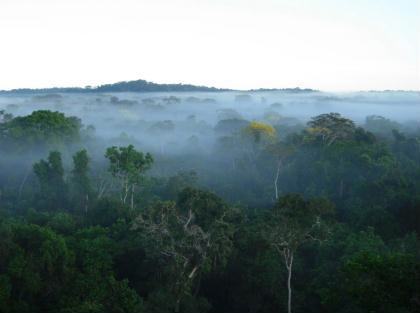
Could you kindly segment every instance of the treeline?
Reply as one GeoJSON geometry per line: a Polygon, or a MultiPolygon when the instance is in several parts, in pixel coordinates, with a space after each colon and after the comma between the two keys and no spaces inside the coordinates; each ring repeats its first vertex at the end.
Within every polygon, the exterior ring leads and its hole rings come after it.
{"type": "MultiPolygon", "coordinates": [[[[109,84],[100,85],[95,87],[90,86],[82,87],[63,87],[41,88],[34,89],[28,88],[24,88],[8,90],[0,90],[0,93],[18,94],[33,93],[81,93],[104,92],[214,92],[231,91],[234,89],[209,87],[205,86],[200,86],[189,84],[161,84],[139,79],[140,80],[125,81],[109,84]]],[[[252,89],[247,91],[282,91],[294,93],[309,92],[317,92],[317,90],[295,87],[297,88],[269,89],[252,89]]]]}
{"type": "MultiPolygon", "coordinates": [[[[0,312],[187,312],[268,312],[370,312],[387,313],[420,312],[420,136],[394,130],[386,135],[380,131],[393,124],[376,116],[364,129],[336,113],[319,115],[311,119],[303,130],[295,131],[255,121],[220,137],[212,157],[220,167],[219,171],[207,164],[209,172],[184,170],[173,176],[163,177],[151,175],[162,158],[141,151],[133,145],[110,146],[98,151],[97,140],[77,118],[51,111],[35,111],[31,115],[15,118],[2,112],[0,120],[0,295],[0,312]]],[[[200,162],[189,157],[192,165],[200,162]]]]}
{"type": "Polygon", "coordinates": [[[106,84],[95,87],[87,86],[83,88],[81,87],[58,87],[34,89],[27,88],[8,90],[10,91],[0,91],[4,93],[18,94],[27,93],[80,93],[103,92],[187,92],[202,91],[206,92],[227,91],[230,89],[222,89],[213,87],[199,86],[188,84],[161,84],[145,81],[147,80],[135,80],[133,81],[126,81],[110,84],[106,84]]]}

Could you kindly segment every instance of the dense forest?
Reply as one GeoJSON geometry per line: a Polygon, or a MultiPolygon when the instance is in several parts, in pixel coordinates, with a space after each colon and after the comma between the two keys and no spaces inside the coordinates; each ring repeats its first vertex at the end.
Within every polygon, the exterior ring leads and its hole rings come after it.
{"type": "Polygon", "coordinates": [[[269,313],[273,312],[332,313],[399,313],[420,312],[420,99],[419,93],[384,92],[377,93],[330,94],[313,91],[282,91],[166,93],[115,93],[121,85],[88,93],[7,93],[0,97],[0,313],[50,312],[71,313],[170,313],[269,313]]]}

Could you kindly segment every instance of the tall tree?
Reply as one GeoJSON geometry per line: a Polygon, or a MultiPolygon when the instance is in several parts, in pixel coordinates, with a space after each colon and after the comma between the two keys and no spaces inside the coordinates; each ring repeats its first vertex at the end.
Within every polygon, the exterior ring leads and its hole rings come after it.
{"type": "Polygon", "coordinates": [[[276,135],[276,130],[270,125],[262,122],[252,121],[244,130],[244,134],[252,139],[253,143],[258,145],[259,143],[266,142],[270,142],[274,139],[276,135]]]}
{"type": "Polygon", "coordinates": [[[64,180],[64,171],[60,152],[56,151],[51,151],[47,160],[41,160],[33,165],[33,169],[37,177],[40,184],[41,199],[45,201],[44,205],[46,205],[48,209],[53,209],[62,208],[66,205],[67,191],[67,186],[64,180]]]}
{"type": "Polygon", "coordinates": [[[88,174],[89,168],[89,157],[86,150],[82,149],[76,153],[73,157],[73,167],[71,179],[71,184],[73,195],[79,207],[83,208],[86,214],[88,209],[89,199],[92,194],[92,189],[90,181],[88,174]]]}
{"type": "Polygon", "coordinates": [[[153,162],[153,158],[151,154],[148,153],[144,154],[136,150],[132,144],[126,147],[116,147],[114,146],[107,149],[105,156],[110,162],[109,170],[113,177],[117,179],[121,185],[122,190],[120,195],[120,199],[123,204],[126,204],[128,195],[131,195],[130,207],[134,209],[134,200],[135,188],[140,182],[143,175],[151,166],[153,162]]]}
{"type": "Polygon", "coordinates": [[[343,117],[338,113],[329,113],[327,114],[323,114],[313,117],[308,123],[309,129],[308,127],[307,131],[309,135],[306,139],[313,140],[320,140],[323,145],[329,146],[337,141],[351,139],[353,136],[356,129],[354,122],[351,120],[343,117]]]}
{"type": "Polygon", "coordinates": [[[280,175],[280,173],[285,161],[290,158],[290,157],[293,153],[295,149],[291,144],[283,142],[278,142],[276,143],[268,146],[266,150],[270,154],[274,156],[275,156],[276,163],[276,167],[274,179],[274,183],[275,199],[277,200],[279,197],[279,193],[278,182],[280,175]]]}
{"type": "Polygon", "coordinates": [[[82,124],[79,118],[71,116],[67,118],[63,113],[46,110],[33,111],[30,115],[16,117],[5,121],[0,129],[0,143],[4,148],[8,148],[14,151],[27,151],[31,152],[33,149],[46,148],[51,148],[55,149],[74,142],[80,138],[80,131],[82,124]]]}
{"type": "Polygon", "coordinates": [[[156,204],[137,217],[133,225],[133,229],[139,229],[146,236],[146,240],[153,242],[152,248],[157,252],[160,257],[167,260],[169,266],[171,266],[173,275],[171,290],[176,300],[174,309],[178,313],[183,296],[191,294],[193,284],[200,273],[207,271],[217,264],[225,264],[232,247],[233,226],[230,220],[233,212],[216,196],[210,193],[188,188],[180,193],[178,204],[171,202],[164,202],[156,204]]]}
{"type": "Polygon", "coordinates": [[[328,230],[327,224],[323,218],[333,212],[333,205],[325,199],[314,199],[306,201],[302,196],[295,194],[290,194],[280,198],[277,204],[272,211],[267,222],[267,227],[265,234],[269,244],[273,247],[284,260],[288,275],[287,281],[288,295],[288,313],[292,313],[292,287],[291,282],[293,265],[296,252],[301,245],[307,242],[312,241],[321,242],[327,238],[328,230]]]}

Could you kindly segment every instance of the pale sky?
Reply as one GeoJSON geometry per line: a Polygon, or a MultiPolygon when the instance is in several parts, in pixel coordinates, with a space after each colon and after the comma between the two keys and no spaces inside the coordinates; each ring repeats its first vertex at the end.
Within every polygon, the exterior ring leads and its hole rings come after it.
{"type": "Polygon", "coordinates": [[[0,89],[31,87],[74,86],[97,85],[125,80],[144,79],[160,83],[184,83],[241,89],[300,87],[315,88],[323,90],[420,89],[420,0],[113,0],[0,0],[0,89]]]}

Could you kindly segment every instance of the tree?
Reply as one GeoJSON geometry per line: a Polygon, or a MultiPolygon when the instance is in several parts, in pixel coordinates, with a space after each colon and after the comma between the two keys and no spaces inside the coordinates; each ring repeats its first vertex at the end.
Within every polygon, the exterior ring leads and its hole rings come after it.
{"type": "Polygon", "coordinates": [[[273,125],[279,124],[283,117],[277,112],[275,111],[269,111],[264,113],[264,120],[273,125]]]}
{"type": "Polygon", "coordinates": [[[307,242],[312,241],[320,242],[326,239],[329,231],[326,222],[323,218],[333,212],[333,205],[325,199],[314,199],[306,201],[300,195],[294,194],[290,194],[280,198],[269,216],[267,223],[267,228],[265,235],[269,243],[278,253],[284,260],[288,275],[287,283],[288,293],[288,313],[292,312],[292,288],[291,284],[293,264],[296,252],[300,246],[307,242]]]}
{"type": "Polygon", "coordinates": [[[146,236],[146,240],[152,242],[152,250],[156,251],[158,256],[167,260],[169,266],[172,266],[173,279],[171,289],[175,299],[175,311],[179,312],[181,301],[186,295],[190,295],[195,278],[202,272],[209,271],[212,266],[225,263],[232,247],[233,226],[229,221],[232,212],[220,199],[213,194],[188,188],[180,193],[178,203],[170,202],[161,202],[153,206],[137,217],[133,224],[133,230],[139,230],[146,236]]]}
{"type": "Polygon", "coordinates": [[[0,231],[2,235],[0,266],[0,312],[18,313],[41,312],[46,310],[48,306],[52,307],[51,303],[56,304],[65,286],[64,282],[71,260],[71,255],[63,237],[57,234],[47,227],[41,227],[37,225],[3,221],[0,225],[0,231]],[[38,306],[35,310],[34,305],[38,306]]]}
{"type": "Polygon", "coordinates": [[[243,129],[242,134],[242,139],[244,139],[240,147],[243,151],[244,155],[246,159],[249,164],[250,169],[252,168],[254,171],[253,175],[258,175],[257,162],[257,158],[261,151],[268,145],[273,143],[276,138],[276,130],[270,125],[262,122],[252,121],[247,127],[243,129]]]}
{"type": "Polygon", "coordinates": [[[64,171],[61,158],[61,153],[57,151],[52,151],[49,155],[47,161],[41,160],[33,165],[34,172],[38,179],[40,186],[41,197],[45,202],[47,209],[59,208],[63,208],[66,204],[67,186],[64,180],[64,171]]]}
{"type": "Polygon", "coordinates": [[[6,113],[6,111],[4,110],[0,110],[0,124],[6,123],[6,122],[10,121],[13,117],[14,116],[10,113],[6,113]]]}
{"type": "Polygon", "coordinates": [[[129,193],[131,193],[131,208],[134,208],[134,200],[135,188],[140,182],[144,174],[151,166],[153,162],[153,157],[148,153],[144,154],[136,150],[132,144],[126,147],[120,147],[118,148],[114,146],[107,149],[105,156],[110,162],[109,170],[113,177],[117,179],[121,184],[122,190],[120,197],[121,202],[125,205],[129,193]]]}
{"type": "Polygon", "coordinates": [[[217,116],[219,121],[226,120],[242,120],[243,118],[241,114],[235,110],[230,108],[224,108],[226,109],[221,109],[217,110],[217,116]]]}
{"type": "Polygon", "coordinates": [[[82,149],[76,153],[73,157],[73,167],[71,179],[73,193],[79,206],[84,208],[85,213],[87,213],[89,201],[89,197],[90,197],[92,193],[92,189],[89,177],[88,178],[89,164],[89,157],[86,150],[82,149]]]}
{"type": "Polygon", "coordinates": [[[364,128],[365,128],[375,134],[377,134],[383,137],[391,137],[392,135],[393,130],[398,130],[402,127],[396,122],[381,116],[375,115],[370,115],[366,117],[364,128]]]}
{"type": "Polygon", "coordinates": [[[249,121],[237,118],[233,118],[231,119],[227,119],[219,120],[214,128],[215,131],[219,134],[224,134],[229,135],[234,134],[245,128],[249,125],[249,121]]]}
{"type": "Polygon", "coordinates": [[[268,142],[272,141],[275,137],[276,135],[276,131],[271,125],[267,124],[261,122],[253,121],[244,129],[244,133],[252,138],[253,142],[256,144],[258,144],[262,142],[268,142]]]}
{"type": "Polygon", "coordinates": [[[62,300],[68,300],[65,304],[63,312],[102,312],[109,313],[113,312],[130,313],[138,313],[143,312],[141,299],[129,286],[126,280],[119,281],[115,278],[113,270],[113,257],[115,253],[116,246],[114,241],[110,237],[106,228],[96,226],[82,229],[73,234],[68,240],[68,244],[72,249],[76,273],[68,283],[65,296],[62,300]]]}
{"type": "Polygon", "coordinates": [[[30,151],[35,148],[56,148],[74,142],[80,138],[80,130],[82,126],[80,119],[75,117],[66,117],[63,113],[46,110],[33,111],[30,115],[17,117],[8,120],[3,123],[0,129],[0,142],[8,147],[12,147],[16,150],[21,150],[30,151]]]}
{"type": "Polygon", "coordinates": [[[175,125],[173,121],[169,120],[165,120],[163,121],[159,121],[153,124],[149,129],[150,132],[157,134],[163,134],[168,133],[166,134],[173,132],[175,129],[175,125]]]}
{"type": "Polygon", "coordinates": [[[197,184],[198,176],[197,178],[197,173],[193,170],[189,171],[179,171],[176,175],[169,177],[165,187],[165,195],[170,199],[175,199],[179,193],[183,190],[188,187],[193,187],[197,184]]]}
{"type": "Polygon", "coordinates": [[[162,98],[162,102],[166,104],[167,105],[179,104],[181,101],[181,99],[175,96],[168,96],[170,97],[166,97],[162,98]]]}
{"type": "Polygon", "coordinates": [[[344,266],[343,270],[344,276],[344,292],[349,295],[361,310],[365,312],[379,313],[408,312],[417,312],[420,308],[420,264],[413,255],[397,253],[381,255],[370,252],[365,252],[357,255],[350,259],[344,266]]]}
{"type": "Polygon", "coordinates": [[[7,162],[9,166],[16,166],[11,162],[21,162],[18,169],[23,176],[20,185],[18,193],[19,200],[23,190],[32,169],[32,164],[35,159],[33,155],[38,152],[45,153],[50,150],[58,150],[63,151],[69,145],[76,142],[80,139],[80,132],[82,125],[80,118],[72,116],[69,117],[59,112],[54,112],[47,110],[37,110],[26,116],[20,116],[13,118],[6,113],[3,117],[0,111],[0,148],[2,152],[16,154],[7,162]],[[24,153],[25,157],[21,157],[24,153]]]}
{"type": "Polygon", "coordinates": [[[279,197],[278,185],[278,181],[280,174],[280,172],[285,160],[289,158],[293,153],[294,151],[294,147],[290,144],[282,142],[278,142],[267,147],[267,151],[271,154],[275,156],[277,162],[276,167],[276,172],[274,179],[274,183],[275,199],[277,200],[279,197]]]}
{"type": "Polygon", "coordinates": [[[330,113],[326,114],[323,114],[313,117],[308,123],[309,128],[307,130],[309,137],[306,139],[313,140],[320,140],[323,145],[329,146],[337,141],[351,139],[353,136],[356,128],[354,122],[349,119],[343,117],[338,113],[330,113]]]}

